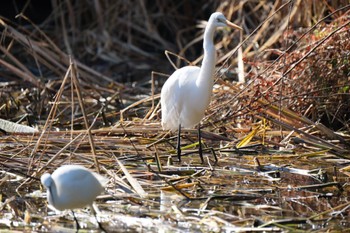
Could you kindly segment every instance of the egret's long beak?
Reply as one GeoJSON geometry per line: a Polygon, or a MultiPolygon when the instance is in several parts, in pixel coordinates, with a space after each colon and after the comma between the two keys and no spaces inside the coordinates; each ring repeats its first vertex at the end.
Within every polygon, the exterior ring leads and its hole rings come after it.
{"type": "Polygon", "coordinates": [[[241,30],[243,29],[239,26],[227,20],[226,19],[226,24],[231,27],[235,29],[241,30]]]}

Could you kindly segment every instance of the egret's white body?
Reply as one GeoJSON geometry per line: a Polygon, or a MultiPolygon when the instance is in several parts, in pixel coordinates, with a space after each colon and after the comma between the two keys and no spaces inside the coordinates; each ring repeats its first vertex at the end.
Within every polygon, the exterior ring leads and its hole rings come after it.
{"type": "Polygon", "coordinates": [[[165,83],[162,89],[161,95],[162,117],[162,123],[163,129],[172,130],[172,131],[177,130],[180,123],[183,128],[191,128],[198,124],[204,116],[204,112],[210,101],[210,91],[213,85],[211,81],[197,84],[200,68],[195,66],[186,66],[175,71],[165,83]]]}
{"type": "MultiPolygon", "coordinates": [[[[216,12],[211,15],[204,32],[204,38],[203,43],[204,55],[201,67],[191,66],[186,66],[175,71],[168,79],[162,87],[161,94],[162,126],[164,130],[170,130],[174,131],[179,129],[178,142],[178,153],[179,161],[181,152],[179,147],[180,133],[181,127],[187,128],[191,128],[200,123],[210,102],[214,79],[214,75],[216,59],[216,53],[213,41],[214,34],[217,27],[230,26],[237,29],[241,29],[240,27],[228,21],[221,12],[216,12]]],[[[201,149],[201,143],[200,146],[200,155],[202,160],[201,149]]],[[[200,127],[199,129],[199,138],[200,136],[200,127]]]]}
{"type": "Polygon", "coordinates": [[[55,170],[51,175],[47,173],[43,174],[41,178],[41,183],[46,187],[47,191],[47,199],[50,205],[59,210],[82,208],[88,205],[92,205],[93,202],[99,194],[103,191],[106,184],[108,180],[102,176],[94,172],[92,172],[84,167],[79,165],[65,165],[55,170]]]}
{"type": "Polygon", "coordinates": [[[175,71],[168,79],[163,86],[161,93],[162,123],[163,130],[176,130],[180,125],[185,128],[191,128],[198,124],[204,116],[205,111],[210,102],[214,79],[213,77],[215,69],[216,55],[215,47],[213,41],[214,34],[217,27],[229,26],[240,29],[240,27],[226,20],[223,14],[219,12],[216,12],[211,15],[205,30],[203,43],[204,55],[201,68],[194,66],[186,66],[175,71]]]}

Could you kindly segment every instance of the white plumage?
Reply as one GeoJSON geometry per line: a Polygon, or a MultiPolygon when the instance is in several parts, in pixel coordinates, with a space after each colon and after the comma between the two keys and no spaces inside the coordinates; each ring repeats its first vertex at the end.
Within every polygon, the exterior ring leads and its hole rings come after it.
{"type": "Polygon", "coordinates": [[[59,210],[82,208],[86,206],[91,205],[98,195],[104,190],[104,186],[107,184],[108,180],[102,176],[94,172],[92,172],[84,167],[79,165],[64,165],[55,170],[51,175],[47,173],[43,174],[41,178],[41,183],[46,187],[47,191],[47,199],[50,205],[54,207],[59,210]]]}
{"type": "MultiPolygon", "coordinates": [[[[170,130],[174,131],[182,127],[187,128],[191,128],[198,124],[204,116],[205,111],[209,104],[211,96],[214,79],[214,75],[216,59],[216,53],[213,41],[214,34],[217,27],[230,26],[236,29],[241,29],[240,27],[228,21],[222,13],[216,12],[211,15],[205,29],[203,42],[204,54],[203,60],[201,68],[194,66],[186,66],[175,71],[168,79],[165,83],[161,91],[162,126],[164,130],[170,130]]],[[[178,142],[178,156],[180,161],[180,153],[181,153],[178,142]]],[[[177,140],[181,140],[179,136],[177,140]]]]}
{"type": "MultiPolygon", "coordinates": [[[[162,112],[162,125],[164,129],[177,130],[180,123],[185,128],[192,128],[204,117],[204,110],[209,103],[210,99],[210,95],[202,95],[207,100],[202,99],[197,93],[201,91],[195,83],[200,72],[200,68],[195,66],[187,66],[180,69],[176,70],[163,86],[161,98],[162,112]]],[[[207,93],[211,93],[209,89],[207,93]]]]}

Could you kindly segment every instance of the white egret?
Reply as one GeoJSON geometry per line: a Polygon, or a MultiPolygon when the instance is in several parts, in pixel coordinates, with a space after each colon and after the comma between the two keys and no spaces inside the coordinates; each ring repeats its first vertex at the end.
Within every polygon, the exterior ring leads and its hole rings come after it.
{"type": "MultiPolygon", "coordinates": [[[[90,206],[91,210],[94,211],[92,207],[93,202],[96,198],[103,190],[108,181],[108,179],[79,165],[64,165],[55,170],[51,175],[46,173],[41,176],[41,183],[47,188],[47,199],[50,205],[60,211],[68,209],[72,210],[78,208],[82,208],[86,206],[90,206]]],[[[78,229],[79,225],[74,215],[78,229]]],[[[100,222],[99,225],[101,227],[100,222]]]]}
{"type": "MultiPolygon", "coordinates": [[[[180,162],[181,160],[181,154],[180,139],[181,127],[187,128],[191,128],[200,123],[201,119],[204,117],[205,111],[210,102],[212,89],[214,82],[214,75],[216,59],[216,52],[213,39],[216,28],[220,27],[229,26],[235,29],[241,30],[242,28],[227,20],[223,14],[219,12],[215,12],[210,17],[205,29],[203,43],[204,55],[201,67],[193,66],[186,66],[175,71],[168,79],[163,86],[161,92],[162,126],[164,130],[170,130],[174,131],[178,128],[177,156],[180,162]]],[[[203,164],[203,159],[201,141],[200,126],[198,126],[199,154],[203,164]]]]}

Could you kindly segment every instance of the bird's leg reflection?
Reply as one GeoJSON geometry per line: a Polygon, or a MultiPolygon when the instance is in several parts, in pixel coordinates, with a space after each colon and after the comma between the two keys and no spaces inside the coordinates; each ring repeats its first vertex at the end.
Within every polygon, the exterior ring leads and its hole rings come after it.
{"type": "Polygon", "coordinates": [[[181,138],[181,124],[179,124],[178,132],[177,143],[177,154],[179,162],[181,162],[181,142],[180,144],[181,138]]]}
{"type": "Polygon", "coordinates": [[[202,165],[204,163],[203,156],[202,145],[201,138],[201,134],[200,123],[198,126],[198,134],[199,150],[199,154],[201,161],[202,165]]]}

